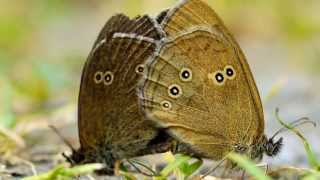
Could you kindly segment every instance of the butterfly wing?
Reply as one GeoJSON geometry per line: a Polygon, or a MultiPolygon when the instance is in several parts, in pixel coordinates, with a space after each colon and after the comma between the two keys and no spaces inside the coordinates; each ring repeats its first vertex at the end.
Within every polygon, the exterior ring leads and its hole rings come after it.
{"type": "Polygon", "coordinates": [[[190,0],[184,2],[170,11],[162,23],[163,28],[168,38],[167,42],[159,46],[153,58],[148,61],[148,73],[142,85],[142,94],[141,102],[148,116],[162,127],[167,128],[172,135],[182,142],[187,144],[192,150],[200,155],[215,159],[220,159],[238,143],[251,144],[262,136],[264,125],[262,107],[257,89],[248,65],[239,47],[212,9],[200,0],[190,0]]]}
{"type": "Polygon", "coordinates": [[[160,39],[163,37],[164,33],[161,29],[159,25],[151,18],[148,15],[138,16],[130,20],[130,18],[125,15],[121,14],[119,14],[111,17],[106,23],[103,27],[98,36],[93,46],[93,50],[97,44],[103,40],[107,40],[111,39],[114,33],[118,32],[127,33],[131,33],[139,35],[156,39],[160,39]]]}
{"type": "Polygon", "coordinates": [[[147,16],[138,17],[131,20],[127,17],[123,15],[116,15],[108,21],[95,42],[84,68],[80,88],[78,114],[79,118],[78,123],[81,151],[84,152],[111,151],[113,158],[120,159],[144,154],[151,140],[157,136],[158,131],[151,126],[149,122],[145,120],[138,106],[138,99],[136,93],[136,85],[142,76],[140,70],[144,68],[143,65],[148,56],[154,51],[155,47],[154,39],[159,39],[163,36],[151,18],[147,16]],[[130,33],[127,37],[122,33],[130,33]]]}

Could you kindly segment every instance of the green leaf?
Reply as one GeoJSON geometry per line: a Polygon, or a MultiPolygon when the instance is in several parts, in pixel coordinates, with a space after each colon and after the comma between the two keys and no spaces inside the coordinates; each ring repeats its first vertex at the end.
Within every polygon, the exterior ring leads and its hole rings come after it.
{"type": "Polygon", "coordinates": [[[261,169],[257,167],[255,163],[254,163],[246,157],[238,154],[233,153],[229,153],[227,157],[234,162],[236,162],[238,166],[242,167],[244,169],[252,176],[256,179],[261,180],[271,180],[271,178],[265,175],[265,172],[261,170],[261,169]]]}
{"type": "Polygon", "coordinates": [[[202,166],[203,162],[201,159],[197,159],[196,161],[190,164],[186,162],[186,163],[181,164],[181,166],[179,166],[179,170],[183,173],[184,177],[187,178],[195,172],[202,166]]]}
{"type": "Polygon", "coordinates": [[[184,155],[180,154],[176,154],[178,155],[175,155],[175,160],[167,165],[160,173],[164,178],[168,177],[170,174],[171,173],[184,163],[188,162],[191,158],[191,157],[184,155]]]}

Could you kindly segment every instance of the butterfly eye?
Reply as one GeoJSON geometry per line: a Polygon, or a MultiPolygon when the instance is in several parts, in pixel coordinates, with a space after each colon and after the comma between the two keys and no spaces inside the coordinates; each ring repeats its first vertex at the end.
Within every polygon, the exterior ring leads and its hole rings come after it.
{"type": "Polygon", "coordinates": [[[176,84],[172,84],[174,85],[169,86],[168,91],[169,96],[173,98],[179,98],[182,94],[182,90],[180,86],[176,84]]]}
{"type": "Polygon", "coordinates": [[[165,110],[170,110],[172,108],[172,104],[168,101],[165,101],[161,102],[161,107],[165,110]]]}
{"type": "Polygon", "coordinates": [[[247,152],[248,151],[248,147],[243,145],[236,145],[235,148],[236,152],[241,153],[247,152]]]}
{"type": "Polygon", "coordinates": [[[231,80],[235,78],[236,77],[236,73],[233,67],[231,66],[226,66],[225,69],[225,73],[228,79],[232,79],[231,80]]]}
{"type": "Polygon", "coordinates": [[[187,68],[183,68],[180,73],[180,79],[185,82],[191,81],[192,79],[192,71],[191,70],[187,68]]]}
{"type": "Polygon", "coordinates": [[[103,78],[104,84],[108,86],[112,84],[114,77],[113,73],[109,71],[105,72],[105,73],[103,77],[105,78],[103,78]]]}
{"type": "Polygon", "coordinates": [[[145,66],[142,64],[138,64],[140,65],[137,65],[135,69],[136,73],[141,74],[143,74],[145,69],[145,66]]]}
{"type": "Polygon", "coordinates": [[[225,76],[223,72],[219,71],[216,72],[211,74],[209,74],[209,79],[212,79],[215,84],[220,86],[224,84],[225,82],[225,76]]]}
{"type": "Polygon", "coordinates": [[[103,73],[99,71],[100,72],[96,72],[94,76],[94,82],[97,84],[101,83],[103,80],[103,73]]]}

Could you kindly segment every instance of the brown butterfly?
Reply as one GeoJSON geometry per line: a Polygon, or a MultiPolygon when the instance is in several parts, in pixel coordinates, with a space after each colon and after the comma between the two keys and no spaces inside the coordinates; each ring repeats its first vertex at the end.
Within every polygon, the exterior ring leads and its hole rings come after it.
{"type": "Polygon", "coordinates": [[[200,0],[184,0],[174,8],[168,11],[166,15],[160,16],[162,27],[167,37],[158,46],[153,56],[147,61],[147,73],[141,84],[140,102],[147,116],[160,127],[168,129],[169,133],[181,143],[178,151],[198,156],[219,160],[223,159],[230,151],[248,155],[252,160],[261,160],[264,153],[270,156],[277,155],[282,145],[282,138],[275,142],[272,138],[268,139],[264,133],[264,118],[262,105],[258,90],[246,59],[238,44],[216,13],[205,3],[200,0]]]}
{"type": "Polygon", "coordinates": [[[120,14],[112,17],[105,25],[97,39],[90,53],[83,70],[80,89],[78,107],[78,128],[81,147],[72,154],[68,160],[73,164],[96,163],[94,162],[104,163],[107,167],[100,173],[109,174],[113,174],[114,164],[118,160],[160,152],[166,152],[170,146],[170,137],[163,131],[159,130],[152,126],[150,121],[146,121],[144,116],[139,107],[136,89],[137,85],[145,70],[144,64],[146,60],[154,51],[156,46],[155,41],[161,39],[163,35],[162,31],[157,26],[154,20],[147,16],[137,17],[131,20],[125,15],[120,14]]]}

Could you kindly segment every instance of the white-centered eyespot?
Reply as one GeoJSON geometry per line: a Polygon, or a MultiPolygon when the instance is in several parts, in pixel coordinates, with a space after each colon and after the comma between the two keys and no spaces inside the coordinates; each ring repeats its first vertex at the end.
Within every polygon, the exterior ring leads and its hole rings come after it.
{"type": "Polygon", "coordinates": [[[93,77],[95,83],[98,84],[102,82],[103,80],[103,76],[104,76],[103,72],[98,71],[98,73],[97,71],[94,75],[94,79],[93,77]]]}
{"type": "Polygon", "coordinates": [[[166,110],[170,110],[172,107],[172,106],[171,102],[164,100],[166,101],[162,101],[161,104],[162,109],[166,110]]]}
{"type": "Polygon", "coordinates": [[[114,79],[114,76],[112,72],[111,71],[107,71],[104,73],[103,80],[104,84],[108,86],[111,85],[114,79]]]}
{"type": "Polygon", "coordinates": [[[236,72],[234,68],[230,65],[226,66],[224,70],[225,74],[228,79],[233,80],[236,76],[236,72]]]}
{"type": "Polygon", "coordinates": [[[175,84],[172,85],[168,87],[168,92],[169,96],[176,99],[177,98],[178,98],[183,94],[182,89],[179,85],[175,84]]]}
{"type": "Polygon", "coordinates": [[[193,73],[192,75],[192,70],[188,68],[182,68],[182,70],[180,72],[180,79],[185,82],[187,82],[192,81],[193,73]]]}
{"type": "Polygon", "coordinates": [[[225,77],[225,73],[221,71],[217,71],[213,73],[210,73],[209,75],[209,79],[211,79],[214,83],[215,84],[219,86],[225,85],[224,84],[226,79],[225,77]]]}
{"type": "Polygon", "coordinates": [[[145,69],[145,65],[141,64],[140,64],[136,66],[135,71],[137,74],[141,74],[142,75],[143,74],[145,69]]]}

